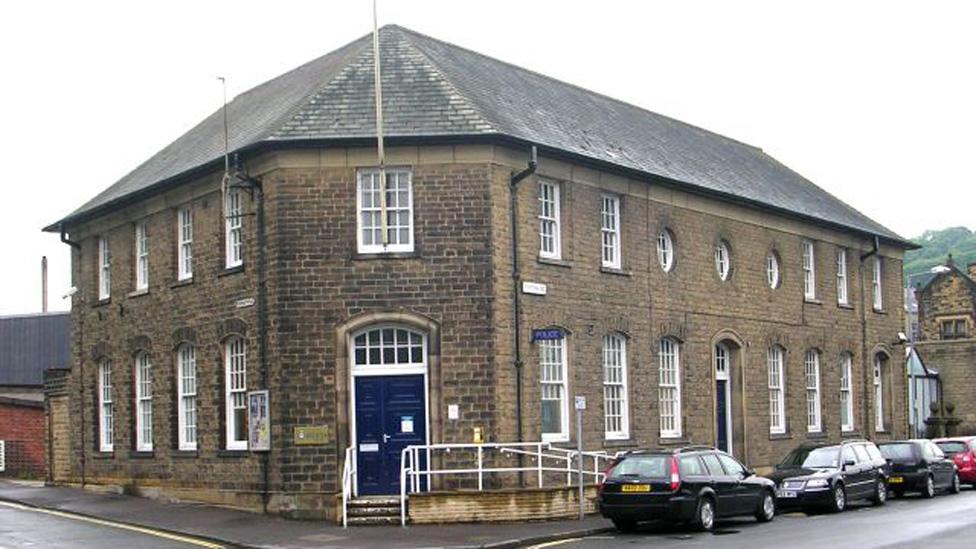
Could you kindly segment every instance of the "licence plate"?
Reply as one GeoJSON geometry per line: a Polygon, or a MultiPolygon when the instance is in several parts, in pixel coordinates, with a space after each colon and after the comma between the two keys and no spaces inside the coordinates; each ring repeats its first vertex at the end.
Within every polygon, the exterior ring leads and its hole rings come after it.
{"type": "Polygon", "coordinates": [[[626,484],[621,486],[621,492],[650,492],[652,487],[648,484],[626,484]]]}
{"type": "Polygon", "coordinates": [[[777,497],[784,498],[793,498],[797,497],[797,493],[794,491],[781,490],[777,492],[777,497]]]}
{"type": "Polygon", "coordinates": [[[904,481],[903,477],[890,477],[888,481],[891,484],[896,484],[903,483],[904,481]]]}

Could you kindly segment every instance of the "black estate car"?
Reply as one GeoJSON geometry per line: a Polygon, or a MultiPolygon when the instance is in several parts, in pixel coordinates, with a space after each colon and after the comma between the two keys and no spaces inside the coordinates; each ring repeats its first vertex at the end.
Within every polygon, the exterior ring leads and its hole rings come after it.
{"type": "Polygon", "coordinates": [[[952,459],[945,456],[942,450],[931,441],[922,439],[887,442],[879,444],[881,452],[891,465],[891,473],[889,479],[889,486],[894,494],[900,497],[907,491],[920,491],[924,497],[932,498],[937,490],[945,489],[951,493],[958,493],[960,489],[960,480],[956,465],[952,459]]]}
{"type": "Polygon", "coordinates": [[[775,513],[774,482],[757,475],[730,455],[712,448],[698,446],[671,450],[629,452],[618,458],[607,472],[606,477],[600,488],[598,501],[601,514],[612,521],[620,531],[632,531],[638,522],[656,520],[672,522],[691,522],[701,530],[711,530],[716,518],[743,515],[753,515],[761,522],[773,520],[775,513]]]}
{"type": "Polygon", "coordinates": [[[803,445],[791,451],[769,476],[777,484],[777,505],[781,508],[826,508],[835,512],[843,511],[851,500],[869,499],[877,505],[884,505],[887,497],[888,464],[877,447],[871,442],[863,440],[850,440],[837,444],[803,445]]]}

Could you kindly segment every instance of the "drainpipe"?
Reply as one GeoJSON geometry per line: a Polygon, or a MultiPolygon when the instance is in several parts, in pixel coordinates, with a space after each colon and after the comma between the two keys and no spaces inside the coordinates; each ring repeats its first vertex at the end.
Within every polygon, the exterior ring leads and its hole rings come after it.
{"type": "MultiPolygon", "coordinates": [[[[536,172],[537,164],[537,149],[534,145],[531,149],[528,167],[517,173],[512,174],[510,180],[510,217],[512,240],[511,254],[513,291],[512,302],[512,313],[513,327],[512,331],[513,351],[513,363],[516,379],[516,408],[517,442],[523,442],[522,399],[522,370],[521,341],[520,337],[521,325],[520,319],[521,313],[520,286],[521,278],[518,249],[519,243],[518,234],[517,195],[518,183],[536,172]]],[[[521,454],[519,460],[521,464],[521,454]]]]}
{"type": "Polygon", "coordinates": [[[860,310],[862,365],[862,394],[863,420],[865,428],[864,432],[865,436],[872,431],[873,426],[871,410],[869,403],[869,386],[873,388],[873,363],[867,355],[867,328],[865,295],[864,262],[869,258],[877,254],[879,250],[879,237],[875,235],[872,242],[873,248],[866,253],[861,253],[858,267],[859,275],[860,310]],[[871,379],[868,374],[869,365],[872,372],[871,379]]]}
{"type": "MultiPolygon", "coordinates": [[[[84,373],[84,355],[83,351],[84,339],[84,310],[77,315],[78,323],[77,361],[79,369],[80,414],[79,415],[81,447],[80,458],[80,472],[82,489],[86,484],[86,461],[87,455],[86,438],[85,411],[87,407],[85,387],[86,383],[84,373]]],[[[70,240],[63,224],[59,224],[60,240],[78,252],[78,263],[80,266],[81,256],[81,244],[75,241],[70,240]]],[[[84,303],[84,292],[78,300],[84,303]]],[[[53,479],[53,459],[50,473],[53,479]]],[[[69,415],[70,413],[70,398],[69,400],[69,415]]]]}
{"type": "MultiPolygon", "coordinates": [[[[236,177],[243,185],[252,190],[255,201],[256,217],[256,272],[257,282],[256,313],[258,353],[258,358],[262,389],[268,389],[267,338],[267,292],[266,257],[265,253],[266,239],[265,206],[262,180],[237,172],[236,177]]],[[[262,452],[262,500],[263,512],[267,514],[270,497],[269,486],[269,466],[270,452],[262,452]]],[[[271,404],[269,401],[269,413],[271,404]]]]}

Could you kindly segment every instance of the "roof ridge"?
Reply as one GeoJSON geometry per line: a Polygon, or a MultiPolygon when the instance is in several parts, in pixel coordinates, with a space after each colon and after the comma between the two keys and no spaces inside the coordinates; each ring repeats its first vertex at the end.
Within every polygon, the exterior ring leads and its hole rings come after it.
{"type": "Polygon", "coordinates": [[[758,151],[764,151],[761,147],[721,134],[698,125],[692,124],[629,102],[618,99],[597,91],[592,90],[542,73],[462,46],[436,38],[414,30],[394,24],[383,25],[383,28],[393,28],[409,34],[447,46],[458,49],[479,57],[495,62],[558,84],[572,88],[588,94],[594,95],[614,103],[638,110],[670,121],[720,138],[758,151]]]}
{"type": "Polygon", "coordinates": [[[464,94],[433,59],[428,54],[423,51],[421,47],[412,41],[409,36],[411,34],[425,36],[395,24],[392,24],[382,27],[401,32],[406,43],[439,75],[444,83],[473,110],[490,129],[491,132],[500,132],[498,125],[488,118],[481,107],[474,101],[464,94]]]}

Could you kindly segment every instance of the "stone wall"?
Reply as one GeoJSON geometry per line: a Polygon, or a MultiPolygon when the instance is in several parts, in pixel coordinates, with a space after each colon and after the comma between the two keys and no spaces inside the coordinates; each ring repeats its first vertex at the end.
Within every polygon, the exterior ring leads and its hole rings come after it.
{"type": "Polygon", "coordinates": [[[916,349],[926,366],[937,370],[939,374],[944,402],[955,406],[953,416],[962,421],[957,430],[958,434],[976,434],[976,404],[973,397],[976,393],[976,339],[971,338],[961,340],[920,342],[916,344],[916,349]]]}
{"type": "MultiPolygon", "coordinates": [[[[504,522],[551,519],[565,519],[577,517],[579,512],[578,486],[569,487],[507,489],[482,492],[462,491],[420,493],[409,496],[408,515],[411,524],[463,523],[468,522],[504,522]]],[[[597,487],[591,485],[585,487],[584,500],[584,512],[588,514],[596,512],[597,487]]]]}

